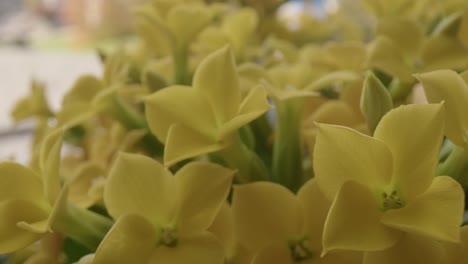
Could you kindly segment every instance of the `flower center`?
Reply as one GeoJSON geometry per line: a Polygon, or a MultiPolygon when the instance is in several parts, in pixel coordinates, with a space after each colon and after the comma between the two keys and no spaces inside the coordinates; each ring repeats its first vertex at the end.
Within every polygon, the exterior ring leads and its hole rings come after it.
{"type": "Polygon", "coordinates": [[[177,233],[177,231],[172,228],[163,228],[162,230],[161,228],[160,238],[158,243],[161,245],[172,248],[177,246],[178,242],[177,233]]]}
{"type": "Polygon", "coordinates": [[[308,238],[303,238],[298,240],[289,242],[289,246],[291,254],[291,257],[294,262],[295,263],[310,259],[314,256],[313,251],[309,248],[311,248],[310,243],[308,238]]]}
{"type": "Polygon", "coordinates": [[[396,190],[393,190],[389,191],[384,191],[382,192],[379,200],[380,200],[380,206],[383,211],[385,211],[393,209],[397,209],[402,208],[405,204],[400,192],[396,190]]]}

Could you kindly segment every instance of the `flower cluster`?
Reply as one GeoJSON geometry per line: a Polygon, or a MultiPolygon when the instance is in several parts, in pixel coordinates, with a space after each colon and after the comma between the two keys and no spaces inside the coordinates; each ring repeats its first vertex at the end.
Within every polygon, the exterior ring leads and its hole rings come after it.
{"type": "Polygon", "coordinates": [[[265,264],[459,264],[468,262],[468,227],[464,226],[465,194],[468,184],[468,6],[464,0],[435,1],[431,0],[362,0],[361,16],[372,22],[362,23],[343,8],[321,20],[303,12],[292,18],[279,15],[284,1],[240,1],[152,0],[135,10],[136,37],[134,41],[102,56],[104,71],[102,76],[82,75],[64,97],[61,109],[54,111],[49,108],[43,85],[34,81],[31,94],[18,102],[12,114],[17,122],[33,118],[37,123],[29,166],[7,161],[0,163],[0,254],[8,254],[8,263],[144,264],[148,263],[265,264]]]}

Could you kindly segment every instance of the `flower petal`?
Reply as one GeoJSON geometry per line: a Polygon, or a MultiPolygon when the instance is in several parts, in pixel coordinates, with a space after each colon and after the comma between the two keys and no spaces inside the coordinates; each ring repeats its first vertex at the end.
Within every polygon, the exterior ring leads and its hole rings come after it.
{"type": "Polygon", "coordinates": [[[468,63],[467,62],[468,57],[466,49],[463,44],[458,41],[452,37],[450,37],[443,35],[438,35],[440,36],[430,38],[427,40],[421,52],[421,58],[424,64],[423,71],[429,71],[441,69],[452,69],[461,70],[466,69],[468,63]]]}
{"type": "Polygon", "coordinates": [[[266,246],[259,250],[252,260],[252,264],[292,264],[294,263],[291,257],[291,252],[286,243],[276,243],[266,246]]]}
{"type": "Polygon", "coordinates": [[[445,256],[446,258],[443,263],[452,264],[457,264],[462,263],[468,259],[468,226],[466,225],[465,225],[461,227],[461,243],[443,243],[444,249],[445,247],[446,252],[445,256]]]}
{"type": "Polygon", "coordinates": [[[69,194],[69,198],[72,202],[81,207],[86,208],[92,206],[102,197],[94,196],[90,196],[90,191],[93,186],[93,182],[100,178],[104,179],[105,172],[103,168],[97,164],[93,162],[85,162],[76,169],[71,177],[69,185],[70,190],[69,194]]]}
{"type": "Polygon", "coordinates": [[[412,56],[416,55],[419,51],[423,43],[424,39],[424,30],[420,23],[413,19],[405,17],[394,17],[390,18],[385,18],[379,19],[376,30],[377,35],[384,35],[388,37],[392,40],[397,44],[400,51],[404,53],[408,56],[412,56]]]}
{"type": "Polygon", "coordinates": [[[293,193],[281,185],[268,182],[257,182],[248,184],[235,186],[232,203],[232,207],[235,227],[235,231],[238,236],[239,243],[243,245],[248,249],[254,252],[267,245],[276,241],[287,243],[287,241],[300,235],[302,225],[303,217],[301,213],[301,206],[298,200],[293,193]]]}
{"type": "Polygon", "coordinates": [[[459,183],[447,176],[440,176],[435,178],[428,190],[400,209],[387,211],[382,218],[382,223],[390,227],[395,228],[410,233],[428,236],[438,240],[457,242],[460,240],[460,227],[463,219],[464,201],[464,193],[459,183]]]}
{"type": "Polygon", "coordinates": [[[109,173],[104,194],[104,200],[110,215],[116,219],[125,214],[137,214],[144,217],[154,223],[167,223],[172,215],[173,205],[173,197],[175,189],[174,178],[160,163],[145,156],[136,154],[120,153],[109,173]]]}
{"type": "Polygon", "coordinates": [[[392,154],[394,161],[392,182],[400,189],[407,201],[426,190],[432,182],[439,157],[439,152],[442,141],[444,121],[443,118],[444,113],[442,104],[427,104],[425,105],[408,105],[397,108],[387,113],[380,121],[374,133],[374,137],[381,140],[386,143],[392,154]]]}
{"type": "Polygon", "coordinates": [[[233,118],[236,114],[239,108],[241,101],[241,97],[238,78],[233,55],[229,46],[226,46],[212,53],[203,60],[196,70],[192,86],[202,93],[208,101],[211,106],[216,118],[216,123],[219,125],[224,123],[233,118]]]}
{"type": "Polygon", "coordinates": [[[416,75],[422,84],[427,98],[430,103],[440,103],[441,101],[445,101],[444,105],[446,110],[446,121],[445,132],[447,136],[451,141],[460,146],[464,146],[465,142],[465,137],[464,132],[468,127],[468,122],[465,120],[464,115],[468,110],[468,86],[461,76],[454,71],[450,70],[440,70],[416,75]]]}
{"type": "Polygon", "coordinates": [[[197,131],[208,134],[213,133],[216,124],[214,114],[207,101],[200,94],[198,90],[185,86],[171,86],[154,93],[146,98],[145,102],[146,118],[151,131],[162,143],[166,142],[169,129],[174,123],[180,123],[197,131]]]}
{"type": "Polygon", "coordinates": [[[411,74],[413,72],[413,68],[405,62],[404,57],[402,51],[398,47],[392,40],[385,36],[378,36],[371,44],[367,61],[366,63],[368,67],[378,69],[386,73],[399,79],[404,82],[409,82],[413,81],[411,74]]]}
{"type": "Polygon", "coordinates": [[[332,205],[326,221],[323,236],[323,255],[329,251],[337,249],[363,251],[369,251],[382,250],[393,246],[401,236],[401,232],[392,229],[386,226],[381,223],[382,212],[378,206],[374,194],[368,189],[362,185],[353,181],[346,181],[340,190],[332,205]]]}
{"type": "Polygon", "coordinates": [[[305,183],[298,192],[298,198],[302,203],[303,210],[304,214],[304,229],[303,234],[309,234],[309,241],[313,249],[321,251],[322,245],[322,237],[324,226],[331,203],[324,195],[319,188],[316,180],[312,179],[305,183]]]}
{"type": "MultiPolygon", "coordinates": [[[[223,263],[224,259],[223,250],[222,246],[215,236],[209,233],[204,233],[198,235],[180,239],[178,245],[172,248],[163,246],[158,247],[154,252],[149,263],[150,264],[156,264],[167,263],[176,264],[199,263],[223,263]]],[[[133,263],[132,261],[127,263],[133,263]]]]}
{"type": "Polygon", "coordinates": [[[60,191],[60,166],[61,156],[60,156],[64,133],[63,129],[57,129],[46,136],[42,144],[40,152],[40,164],[41,174],[44,185],[44,192],[50,204],[54,203],[60,191]]]}
{"type": "Polygon", "coordinates": [[[41,234],[37,234],[21,228],[16,225],[22,221],[34,222],[42,220],[47,217],[47,213],[31,201],[21,200],[17,199],[15,200],[10,200],[0,203],[0,216],[1,214],[0,223],[0,254],[9,253],[23,248],[37,240],[43,235],[41,234]]]}
{"type": "Polygon", "coordinates": [[[164,155],[164,166],[170,166],[182,160],[217,151],[223,149],[229,143],[228,141],[216,142],[214,138],[210,138],[203,135],[192,129],[181,124],[175,124],[170,127],[166,143],[164,155]]]}
{"type": "Polygon", "coordinates": [[[235,171],[230,169],[225,168],[219,165],[207,162],[191,162],[178,171],[175,177],[175,181],[177,185],[177,198],[180,206],[177,218],[179,234],[189,234],[194,232],[198,233],[207,229],[213,222],[221,207],[225,201],[230,190],[232,179],[235,171]]]}
{"type": "Polygon", "coordinates": [[[0,165],[0,203],[12,199],[16,199],[36,201],[41,200],[41,197],[43,197],[43,187],[39,177],[34,171],[17,163],[11,162],[2,162],[0,165]]]}
{"type": "Polygon", "coordinates": [[[177,5],[168,12],[167,17],[167,24],[179,42],[178,45],[188,45],[203,28],[208,25],[212,17],[212,14],[208,8],[204,6],[200,5],[185,5],[177,5]]]}
{"type": "Polygon", "coordinates": [[[251,89],[249,93],[242,103],[241,103],[238,115],[226,123],[222,126],[218,136],[219,138],[223,138],[224,136],[236,131],[238,129],[254,120],[269,110],[271,106],[268,103],[265,89],[261,86],[258,86],[252,89],[251,89]]]}
{"type": "Polygon", "coordinates": [[[313,156],[313,165],[318,184],[327,197],[332,200],[343,183],[348,180],[352,180],[371,187],[376,187],[388,184],[390,181],[392,173],[392,157],[390,151],[382,141],[370,137],[348,128],[334,125],[318,124],[318,129],[313,156]]]}
{"type": "Polygon", "coordinates": [[[212,233],[219,239],[222,244],[224,248],[226,258],[235,257],[236,253],[236,242],[234,230],[234,224],[233,219],[232,210],[228,203],[224,201],[223,205],[213,221],[213,222],[207,230],[212,233]]]}
{"type": "Polygon", "coordinates": [[[435,264],[444,263],[446,262],[441,262],[443,251],[441,244],[438,241],[429,239],[425,237],[417,236],[410,234],[406,234],[392,247],[386,250],[371,252],[366,252],[364,255],[364,259],[363,264],[396,264],[394,263],[403,264],[435,264]]]}
{"type": "Polygon", "coordinates": [[[148,263],[152,253],[154,250],[157,239],[154,227],[145,219],[137,215],[122,215],[117,221],[103,240],[99,246],[96,252],[93,263],[96,264],[106,264],[113,263],[117,264],[132,263],[148,263]]]}

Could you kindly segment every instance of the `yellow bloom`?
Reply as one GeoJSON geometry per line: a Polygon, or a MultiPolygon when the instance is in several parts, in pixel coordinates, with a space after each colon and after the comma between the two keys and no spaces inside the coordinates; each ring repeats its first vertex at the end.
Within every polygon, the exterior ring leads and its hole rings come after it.
{"type": "Polygon", "coordinates": [[[436,71],[415,75],[421,81],[427,98],[430,103],[438,103],[445,100],[446,117],[445,133],[450,140],[461,147],[465,147],[467,143],[468,121],[465,117],[468,109],[468,72],[463,73],[460,75],[454,71],[448,70],[440,70],[436,71]]]}
{"type": "Polygon", "coordinates": [[[31,84],[31,94],[19,100],[14,107],[11,114],[13,118],[16,122],[24,120],[28,118],[34,117],[47,118],[52,116],[53,114],[49,107],[45,97],[45,89],[44,84],[37,81],[33,80],[31,84]]]}
{"type": "Polygon", "coordinates": [[[232,205],[234,226],[239,243],[248,250],[254,253],[252,264],[274,263],[283,264],[304,263],[317,264],[321,263],[334,264],[361,263],[361,254],[348,252],[333,253],[321,258],[320,253],[322,249],[322,231],[330,203],[318,188],[315,180],[309,180],[299,191],[297,196],[281,185],[268,182],[259,182],[235,186],[232,205]]]}
{"type": "Polygon", "coordinates": [[[0,254],[11,252],[22,248],[41,238],[45,233],[49,232],[57,206],[60,189],[59,180],[59,169],[60,153],[63,133],[60,129],[48,135],[42,144],[39,160],[40,172],[38,173],[17,163],[9,162],[0,163],[0,230],[0,254]]]}
{"type": "Polygon", "coordinates": [[[376,129],[373,137],[366,136],[348,128],[322,124],[319,128],[314,153],[314,170],[319,185],[329,199],[334,199],[326,221],[323,237],[324,254],[337,249],[367,251],[365,255],[366,263],[377,263],[391,253],[398,254],[406,261],[400,263],[409,263],[423,251],[407,249],[411,245],[424,247],[434,240],[458,242],[460,238],[459,226],[462,220],[464,195],[461,186],[451,178],[446,176],[434,177],[443,133],[443,105],[412,105],[402,106],[387,113],[382,119],[376,129]],[[422,243],[410,242],[414,240],[422,243]]]}
{"type": "Polygon", "coordinates": [[[165,143],[164,164],[169,166],[181,160],[224,149],[231,143],[233,136],[239,128],[247,124],[267,111],[269,107],[264,89],[260,87],[253,88],[246,97],[242,100],[236,71],[232,54],[229,48],[225,47],[208,56],[200,65],[195,74],[192,87],[178,85],[169,87],[153,94],[146,99],[146,115],[150,129],[160,141],[165,143]]]}
{"type": "Polygon", "coordinates": [[[158,162],[142,155],[122,153],[116,161],[108,177],[104,194],[105,203],[110,214],[117,221],[101,243],[98,249],[93,263],[181,263],[222,263],[223,257],[223,251],[221,245],[214,235],[206,231],[213,221],[228,194],[234,171],[214,164],[203,162],[196,162],[190,163],[178,171],[174,176],[158,162]]]}
{"type": "Polygon", "coordinates": [[[377,35],[370,47],[366,65],[371,68],[378,69],[406,83],[410,83],[414,81],[412,74],[415,73],[447,68],[454,69],[464,69],[468,64],[467,50],[457,38],[449,36],[445,34],[434,34],[425,38],[423,26],[412,19],[406,18],[394,18],[380,20],[377,26],[377,35]]]}

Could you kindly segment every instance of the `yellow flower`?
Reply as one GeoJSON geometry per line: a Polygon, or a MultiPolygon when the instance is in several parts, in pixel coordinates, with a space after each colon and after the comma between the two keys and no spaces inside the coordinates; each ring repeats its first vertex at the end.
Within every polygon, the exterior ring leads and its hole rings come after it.
{"type": "Polygon", "coordinates": [[[464,194],[460,185],[450,177],[444,176],[434,177],[443,133],[443,107],[440,103],[427,105],[412,105],[402,106],[387,113],[382,119],[376,129],[373,137],[366,136],[348,128],[323,124],[319,126],[314,153],[314,169],[319,186],[333,203],[326,221],[323,237],[324,253],[338,249],[366,251],[365,255],[366,263],[381,263],[389,254],[397,254],[406,261],[397,263],[415,263],[410,260],[417,257],[422,250],[415,250],[419,247],[429,249],[430,241],[437,240],[456,242],[460,240],[459,227],[462,221],[464,194]],[[415,251],[409,248],[414,245],[415,251]]]}
{"type": "Polygon", "coordinates": [[[37,81],[33,80],[31,84],[31,94],[19,100],[14,107],[11,114],[13,118],[16,122],[24,120],[28,118],[34,117],[47,118],[52,116],[53,114],[49,107],[45,97],[45,89],[44,84],[37,81]]]}
{"type": "Polygon", "coordinates": [[[194,76],[193,87],[176,85],[167,88],[153,94],[146,99],[146,115],[150,129],[160,141],[165,143],[164,164],[169,166],[181,160],[224,149],[231,143],[237,130],[266,112],[269,108],[264,89],[260,87],[253,88],[246,97],[242,100],[238,79],[232,54],[229,48],[225,47],[208,56],[200,65],[194,76]]]}
{"type": "Polygon", "coordinates": [[[42,144],[39,160],[39,165],[40,169],[39,173],[19,164],[11,162],[6,162],[0,163],[0,238],[0,254],[16,251],[28,245],[42,237],[45,233],[49,232],[51,223],[53,220],[59,199],[60,186],[59,179],[59,168],[60,154],[63,132],[59,129],[47,136],[42,144]]]}
{"type": "Polygon", "coordinates": [[[461,147],[465,147],[467,143],[468,121],[464,116],[466,115],[468,108],[468,71],[459,75],[455,71],[449,70],[440,70],[436,71],[415,75],[421,81],[427,98],[430,103],[438,103],[445,100],[446,116],[445,134],[451,141],[461,147]]]}
{"type": "Polygon", "coordinates": [[[393,18],[391,19],[382,19],[377,25],[377,36],[371,44],[366,64],[369,67],[380,70],[406,83],[410,83],[414,81],[412,74],[422,72],[446,68],[455,69],[464,69],[468,64],[467,50],[457,38],[444,34],[433,34],[426,37],[422,25],[412,19],[406,18],[393,18]]]}
{"type": "Polygon", "coordinates": [[[317,264],[321,263],[334,264],[361,263],[361,254],[352,252],[333,253],[321,258],[320,253],[322,249],[322,231],[330,203],[318,188],[315,180],[309,180],[299,191],[297,196],[281,185],[268,182],[259,182],[235,186],[232,205],[234,227],[237,238],[240,244],[254,254],[252,264],[274,263],[283,264],[304,263],[317,264]]]}
{"type": "Polygon", "coordinates": [[[122,153],[116,161],[108,177],[104,194],[105,203],[110,214],[117,221],[101,243],[96,252],[94,263],[175,263],[222,263],[223,257],[222,246],[215,236],[207,231],[228,195],[234,171],[217,165],[205,162],[193,162],[185,166],[173,175],[158,162],[142,155],[122,153]]]}

